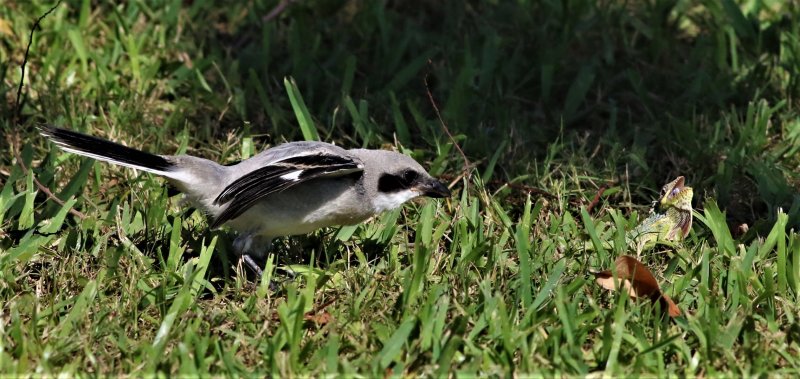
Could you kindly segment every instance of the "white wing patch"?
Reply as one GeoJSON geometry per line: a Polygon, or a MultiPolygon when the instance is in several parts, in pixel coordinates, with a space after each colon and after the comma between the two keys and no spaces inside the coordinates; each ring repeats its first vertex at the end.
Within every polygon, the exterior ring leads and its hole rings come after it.
{"type": "Polygon", "coordinates": [[[280,176],[281,179],[286,180],[296,181],[299,180],[299,176],[303,173],[303,170],[297,170],[280,176]]]}

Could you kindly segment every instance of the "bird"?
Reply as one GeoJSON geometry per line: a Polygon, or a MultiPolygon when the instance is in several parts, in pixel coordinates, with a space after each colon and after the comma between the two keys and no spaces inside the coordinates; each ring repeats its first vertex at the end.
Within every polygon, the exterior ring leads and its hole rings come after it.
{"type": "Polygon", "coordinates": [[[325,227],[357,224],[383,212],[397,208],[406,202],[418,197],[445,198],[451,195],[450,189],[443,183],[431,176],[420,164],[410,157],[394,151],[366,149],[346,149],[326,142],[310,141],[287,142],[267,149],[249,158],[232,165],[223,165],[204,158],[188,155],[158,155],[142,151],[107,140],[47,124],[39,124],[38,132],[65,151],[106,162],[151,173],[163,177],[184,196],[189,203],[200,209],[210,217],[210,229],[216,229],[225,226],[238,233],[232,244],[235,253],[259,278],[263,273],[262,264],[269,253],[273,240],[278,237],[307,234],[325,227]]]}

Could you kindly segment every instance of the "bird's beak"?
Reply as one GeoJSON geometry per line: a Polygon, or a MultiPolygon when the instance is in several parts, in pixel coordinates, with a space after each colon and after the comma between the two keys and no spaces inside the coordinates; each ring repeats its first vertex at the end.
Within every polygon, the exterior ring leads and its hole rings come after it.
{"type": "Polygon", "coordinates": [[[443,183],[433,178],[429,178],[431,179],[421,181],[417,184],[415,189],[420,192],[424,196],[435,198],[443,198],[451,196],[451,191],[443,183]]]}

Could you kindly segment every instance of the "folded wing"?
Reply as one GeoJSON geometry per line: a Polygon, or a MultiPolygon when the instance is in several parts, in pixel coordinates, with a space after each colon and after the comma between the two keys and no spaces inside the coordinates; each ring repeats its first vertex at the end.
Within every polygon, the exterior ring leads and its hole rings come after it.
{"type": "Polygon", "coordinates": [[[229,204],[215,220],[211,227],[216,228],[228,221],[237,218],[258,201],[274,193],[282,191],[309,180],[326,177],[336,177],[356,173],[360,173],[363,169],[361,163],[352,157],[320,152],[320,153],[291,157],[274,162],[252,171],[236,180],[225,188],[213,202],[217,205],[229,204]]]}

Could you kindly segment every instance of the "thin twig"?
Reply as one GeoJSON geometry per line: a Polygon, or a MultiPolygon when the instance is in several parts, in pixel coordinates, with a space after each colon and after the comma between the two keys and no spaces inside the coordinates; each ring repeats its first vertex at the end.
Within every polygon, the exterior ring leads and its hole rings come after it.
{"type": "MultiPolygon", "coordinates": [[[[42,184],[34,174],[33,180],[38,189],[48,197],[63,207],[65,204],[65,202],[59,198],[47,187],[42,184]]],[[[21,158],[18,151],[15,149],[15,155],[19,165],[23,172],[27,175],[28,169],[21,158]]],[[[71,207],[68,212],[81,219],[85,219],[86,215],[78,211],[71,207]]]]}
{"type": "MultiPolygon", "coordinates": [[[[434,109],[438,119],[443,129],[453,144],[462,156],[465,165],[464,170],[466,172],[470,170],[471,166],[469,161],[466,155],[460,146],[455,140],[452,134],[441,116],[439,108],[430,90],[428,82],[428,74],[426,73],[424,80],[426,91],[428,98],[434,109]]],[[[428,63],[431,65],[432,63],[429,59],[428,63]]]]}
{"type": "Polygon", "coordinates": [[[275,18],[283,12],[293,0],[281,0],[268,14],[262,17],[262,22],[268,22],[275,18]]]}
{"type": "Polygon", "coordinates": [[[317,306],[311,311],[308,313],[315,314],[323,310],[333,303],[337,300],[337,296],[333,296],[333,297],[324,303],[317,306]]]}
{"type": "Polygon", "coordinates": [[[523,184],[515,183],[504,183],[504,185],[509,187],[513,189],[519,190],[524,192],[536,194],[541,196],[546,197],[552,200],[558,199],[559,197],[543,189],[523,184]]]}
{"type": "MultiPolygon", "coordinates": [[[[40,27],[40,23],[56,9],[61,4],[61,0],[59,0],[56,4],[36,20],[31,29],[29,40],[21,67],[21,76],[17,91],[17,95],[13,117],[12,125],[19,125],[19,116],[21,109],[22,90],[24,85],[25,71],[26,66],[35,31],[40,27]]],[[[14,155],[24,175],[28,174],[29,170],[21,156],[21,139],[19,133],[19,128],[15,132],[15,137],[12,142],[14,155]]],[[[63,207],[66,203],[60,199],[45,186],[34,176],[33,180],[38,189],[48,197],[63,207]]],[[[87,216],[71,207],[68,212],[81,219],[85,219],[87,216]]]]}
{"type": "MultiPolygon", "coordinates": [[[[539,195],[554,200],[559,197],[543,189],[519,183],[505,182],[494,179],[485,184],[489,188],[497,188],[496,191],[500,191],[504,186],[518,191],[539,195]]],[[[449,181],[453,184],[461,180],[466,175],[462,173],[458,175],[444,174],[438,176],[442,179],[449,181]]]]}
{"type": "Polygon", "coordinates": [[[50,14],[60,5],[62,0],[59,0],[56,4],[45,13],[37,19],[30,31],[29,42],[26,49],[23,62],[21,66],[21,77],[18,88],[13,121],[12,124],[16,125],[18,120],[19,113],[21,106],[21,98],[25,75],[25,70],[28,59],[30,49],[34,35],[34,33],[39,26],[42,20],[50,14]]]}
{"type": "Polygon", "coordinates": [[[604,192],[608,189],[608,185],[605,184],[600,186],[593,199],[590,203],[586,208],[587,213],[591,213],[592,209],[599,203],[600,199],[604,192]]]}

